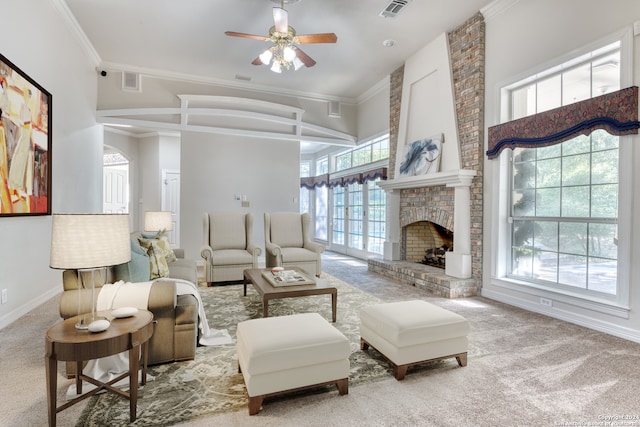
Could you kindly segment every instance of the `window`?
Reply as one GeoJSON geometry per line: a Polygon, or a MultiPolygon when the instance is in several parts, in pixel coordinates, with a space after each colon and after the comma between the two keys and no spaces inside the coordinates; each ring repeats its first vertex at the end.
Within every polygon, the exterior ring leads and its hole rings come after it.
{"type": "Polygon", "coordinates": [[[384,244],[386,233],[386,195],[385,191],[378,187],[375,183],[381,179],[376,180],[368,183],[368,189],[369,193],[368,202],[368,243],[367,247],[369,252],[382,255],[384,252],[384,244]]]}
{"type": "MultiPolygon", "coordinates": [[[[315,188],[315,238],[321,240],[326,241],[328,238],[327,234],[328,224],[328,190],[326,186],[315,188]]],[[[328,173],[328,157],[325,156],[316,160],[316,175],[319,175],[328,173]]]]}
{"type": "MultiPolygon", "coordinates": [[[[302,186],[300,189],[300,203],[299,205],[300,213],[310,212],[310,191],[302,186]]],[[[310,165],[309,161],[300,161],[300,177],[310,177],[310,165]]]]}
{"type": "MultiPolygon", "coordinates": [[[[540,148],[517,148],[511,153],[510,170],[511,181],[510,202],[510,247],[508,275],[521,281],[598,297],[615,297],[618,291],[618,246],[619,138],[599,129],[588,136],[580,136],[556,145],[540,148]]],[[[620,86],[620,43],[617,42],[509,87],[510,119],[516,119],[618,90],[620,86]]]]}

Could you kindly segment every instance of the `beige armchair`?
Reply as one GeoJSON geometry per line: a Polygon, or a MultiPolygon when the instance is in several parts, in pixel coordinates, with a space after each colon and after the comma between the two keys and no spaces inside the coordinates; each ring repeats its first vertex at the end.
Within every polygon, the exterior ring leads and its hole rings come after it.
{"type": "Polygon", "coordinates": [[[205,270],[206,280],[210,286],[214,282],[237,281],[244,279],[244,269],[258,268],[258,258],[262,252],[261,248],[252,243],[252,235],[253,217],[251,213],[231,212],[205,212],[203,216],[203,243],[200,253],[205,262],[205,270]]]}
{"type": "Polygon", "coordinates": [[[265,250],[266,254],[266,264],[267,268],[276,266],[289,267],[296,266],[315,276],[320,277],[321,273],[321,255],[324,250],[324,246],[309,239],[310,218],[308,213],[301,214],[293,212],[264,213],[265,250]]]}

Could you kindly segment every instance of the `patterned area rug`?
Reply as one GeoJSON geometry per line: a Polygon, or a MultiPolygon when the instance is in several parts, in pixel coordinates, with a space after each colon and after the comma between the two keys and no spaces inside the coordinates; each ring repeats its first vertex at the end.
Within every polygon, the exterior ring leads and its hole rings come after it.
{"type": "MultiPolygon", "coordinates": [[[[148,372],[156,378],[139,389],[136,426],[170,425],[220,413],[247,409],[247,396],[242,376],[238,371],[235,344],[214,347],[197,347],[195,361],[179,362],[150,367],[148,372]]],[[[377,352],[370,350],[366,353],[359,350],[359,312],[362,307],[381,302],[381,300],[324,273],[322,277],[338,289],[337,322],[333,325],[349,339],[352,352],[350,359],[350,386],[388,378],[392,375],[390,366],[377,352]]],[[[199,288],[211,328],[226,329],[235,340],[236,326],[240,321],[262,317],[262,304],[258,295],[250,285],[246,297],[242,296],[242,285],[229,285],[219,287],[199,288]]],[[[111,393],[105,393],[91,398],[76,426],[120,426],[129,425],[128,401],[111,393]]],[[[279,316],[305,312],[317,312],[326,319],[331,320],[331,299],[329,295],[312,296],[269,301],[269,316],[279,316]]],[[[305,393],[322,393],[336,388],[324,387],[305,393]]]]}

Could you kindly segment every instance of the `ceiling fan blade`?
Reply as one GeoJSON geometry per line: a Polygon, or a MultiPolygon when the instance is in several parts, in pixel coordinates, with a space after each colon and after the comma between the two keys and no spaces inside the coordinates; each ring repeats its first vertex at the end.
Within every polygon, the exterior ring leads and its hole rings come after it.
{"type": "Polygon", "coordinates": [[[319,34],[298,35],[294,38],[294,42],[299,44],[322,43],[337,43],[337,36],[333,33],[321,33],[319,34]]]}
{"type": "Polygon", "coordinates": [[[255,59],[250,63],[253,65],[264,65],[261,60],[260,57],[256,57],[256,59],[255,59]]]}
{"type": "Polygon", "coordinates": [[[301,60],[303,64],[307,67],[313,67],[316,63],[316,61],[309,56],[299,48],[296,46],[292,46],[292,47],[296,53],[297,58],[301,60]]]}
{"type": "Polygon", "coordinates": [[[277,7],[273,7],[273,15],[276,32],[283,33],[285,34],[288,33],[288,13],[285,9],[277,7]]]}
{"type": "Polygon", "coordinates": [[[230,31],[225,31],[225,35],[229,36],[246,38],[264,41],[268,40],[269,38],[265,36],[254,35],[252,34],[242,33],[230,31]]]}

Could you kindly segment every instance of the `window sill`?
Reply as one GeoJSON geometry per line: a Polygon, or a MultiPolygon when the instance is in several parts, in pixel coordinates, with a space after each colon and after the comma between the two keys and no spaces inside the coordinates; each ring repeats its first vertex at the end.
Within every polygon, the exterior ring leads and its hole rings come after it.
{"type": "Polygon", "coordinates": [[[550,288],[545,286],[516,280],[511,278],[501,277],[491,277],[491,284],[492,286],[528,295],[547,299],[553,302],[567,306],[571,306],[620,318],[627,319],[629,318],[630,307],[615,301],[597,297],[578,294],[550,288]]]}

